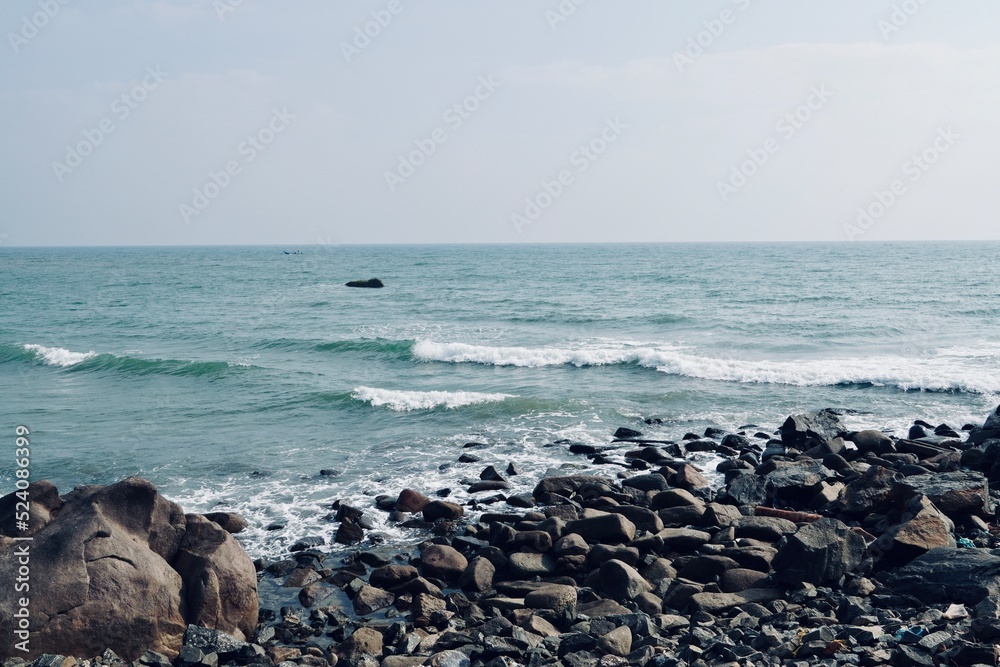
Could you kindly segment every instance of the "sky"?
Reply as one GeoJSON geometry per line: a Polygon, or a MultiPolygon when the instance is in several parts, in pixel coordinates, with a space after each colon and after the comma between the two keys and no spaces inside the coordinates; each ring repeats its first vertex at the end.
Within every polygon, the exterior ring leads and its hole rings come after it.
{"type": "Polygon", "coordinates": [[[995,175],[1000,146],[1000,4],[989,0],[547,0],[283,0],[140,0],[85,3],[80,0],[7,0],[0,9],[0,49],[0,245],[235,245],[252,244],[976,240],[998,239],[995,175]]]}

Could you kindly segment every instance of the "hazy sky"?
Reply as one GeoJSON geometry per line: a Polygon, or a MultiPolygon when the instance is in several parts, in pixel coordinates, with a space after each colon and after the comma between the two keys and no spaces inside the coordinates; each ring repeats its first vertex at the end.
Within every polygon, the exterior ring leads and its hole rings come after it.
{"type": "Polygon", "coordinates": [[[6,0],[0,10],[5,44],[0,47],[0,165],[0,243],[12,245],[254,244],[285,243],[998,239],[997,158],[1000,153],[1000,3],[990,0],[685,0],[340,0],[143,0],[91,3],[80,0],[6,0]]]}

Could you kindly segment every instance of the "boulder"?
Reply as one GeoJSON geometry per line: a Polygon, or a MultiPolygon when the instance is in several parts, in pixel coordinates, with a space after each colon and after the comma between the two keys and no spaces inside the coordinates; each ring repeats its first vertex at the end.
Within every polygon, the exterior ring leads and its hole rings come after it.
{"type": "Polygon", "coordinates": [[[816,585],[836,584],[845,574],[855,571],[864,559],[866,548],[865,539],[838,520],[824,518],[799,528],[779,550],[773,562],[776,580],[794,587],[806,582],[816,585]]]}
{"type": "Polygon", "coordinates": [[[611,492],[617,490],[611,480],[604,477],[583,475],[574,475],[570,476],[561,476],[545,477],[537,483],[533,491],[533,496],[538,500],[549,493],[568,497],[580,491],[585,487],[591,486],[611,492]]]}
{"type": "Polygon", "coordinates": [[[348,639],[339,645],[338,652],[340,657],[350,661],[355,661],[365,655],[380,658],[383,651],[383,635],[376,630],[368,627],[358,627],[348,639]]]}
{"type": "Polygon", "coordinates": [[[600,582],[601,590],[611,598],[620,602],[632,599],[638,595],[652,590],[652,586],[632,567],[618,560],[608,560],[600,568],[600,582]]]}
{"type": "Polygon", "coordinates": [[[844,435],[845,439],[854,443],[858,450],[863,454],[871,453],[880,454],[884,454],[894,452],[895,448],[892,440],[882,432],[877,430],[870,429],[848,433],[844,435]]]}
{"type": "Polygon", "coordinates": [[[386,589],[391,589],[404,584],[418,577],[419,573],[415,567],[408,565],[385,565],[377,568],[373,570],[369,578],[369,583],[373,586],[386,589]]]}
{"type": "Polygon", "coordinates": [[[239,514],[232,512],[214,512],[203,515],[208,519],[214,522],[231,534],[237,534],[244,531],[248,526],[248,522],[239,514]]]}
{"type": "Polygon", "coordinates": [[[468,565],[467,559],[455,549],[447,545],[431,544],[421,550],[421,569],[426,576],[448,580],[457,580],[464,572],[468,565]]]}
{"type": "Polygon", "coordinates": [[[364,585],[356,594],[352,601],[354,609],[357,614],[362,616],[374,613],[374,612],[392,605],[395,597],[392,593],[369,585],[364,585]]]}
{"type": "Polygon", "coordinates": [[[899,565],[938,547],[955,547],[954,530],[954,523],[934,506],[932,502],[922,495],[908,502],[905,509],[905,516],[910,518],[891,528],[873,544],[869,547],[869,551],[874,558],[880,558],[899,565]]]}
{"type": "Polygon", "coordinates": [[[952,519],[959,519],[971,514],[984,518],[990,518],[993,513],[993,507],[990,499],[988,481],[980,472],[948,472],[944,473],[914,475],[898,480],[896,487],[902,497],[911,497],[921,495],[928,497],[935,506],[952,519]]]}
{"type": "Polygon", "coordinates": [[[575,606],[577,599],[577,591],[574,586],[555,584],[543,586],[526,594],[524,600],[527,607],[533,609],[545,609],[560,613],[575,606]]]}
{"type": "MultiPolygon", "coordinates": [[[[32,629],[29,653],[14,651],[17,595],[0,595],[0,655],[20,655],[30,658],[44,653],[91,657],[110,649],[127,660],[135,660],[148,649],[172,657],[177,656],[188,623],[212,625],[242,641],[254,632],[257,614],[256,574],[252,563],[230,534],[215,523],[199,515],[185,515],[180,506],[163,498],[149,481],[133,477],[108,486],[79,487],[57,502],[53,487],[39,486],[39,500],[32,496],[33,516],[30,548],[32,629]]],[[[25,545],[5,540],[0,547],[0,580],[14,582],[25,545]]],[[[0,508],[13,507],[10,496],[0,500],[0,508]]],[[[8,526],[10,517],[0,515],[0,526],[8,526]]]]}
{"type": "Polygon", "coordinates": [[[619,427],[614,434],[614,439],[629,439],[642,437],[643,433],[642,432],[624,427],[619,427]]]}
{"type": "Polygon", "coordinates": [[[861,476],[847,485],[840,501],[843,511],[847,514],[860,517],[873,513],[882,513],[888,510],[890,505],[893,500],[897,482],[902,478],[901,474],[873,464],[861,476]]]}
{"type": "Polygon", "coordinates": [[[729,482],[726,488],[727,495],[740,506],[755,506],[765,504],[768,499],[768,492],[766,479],[756,474],[749,473],[739,475],[729,482]]]}
{"type": "Polygon", "coordinates": [[[847,430],[838,413],[830,408],[818,411],[789,416],[779,429],[782,442],[785,446],[804,451],[825,443],[837,437],[847,430]]]}
{"type": "Polygon", "coordinates": [[[613,544],[630,542],[634,538],[637,526],[622,515],[609,513],[593,517],[575,520],[567,523],[565,533],[576,533],[589,543],[598,543],[613,544]]]}
{"type": "Polygon", "coordinates": [[[379,278],[372,278],[367,280],[356,280],[345,283],[346,287],[365,288],[381,288],[385,286],[379,278]]]}
{"type": "Polygon", "coordinates": [[[469,562],[460,579],[460,585],[463,590],[481,593],[489,590],[493,587],[493,583],[496,569],[492,562],[487,558],[480,556],[476,556],[469,562]]]}
{"type": "Polygon", "coordinates": [[[947,603],[963,603],[967,605],[976,605],[989,595],[1000,595],[1000,557],[985,550],[943,547],[931,550],[887,575],[887,583],[895,593],[906,595],[911,595],[928,604],[947,603]]]}
{"type": "Polygon", "coordinates": [[[430,502],[425,505],[422,511],[424,519],[429,522],[433,522],[440,519],[449,520],[454,520],[462,517],[464,513],[464,509],[458,504],[445,501],[436,500],[430,502]]]}
{"type": "Polygon", "coordinates": [[[771,542],[775,542],[785,535],[795,533],[797,529],[796,524],[789,520],[777,517],[759,516],[741,516],[733,522],[737,537],[744,537],[771,542]]]}
{"type": "Polygon", "coordinates": [[[427,504],[431,502],[430,498],[420,492],[410,489],[405,489],[399,493],[396,503],[396,509],[401,512],[414,513],[421,512],[427,504]]]}

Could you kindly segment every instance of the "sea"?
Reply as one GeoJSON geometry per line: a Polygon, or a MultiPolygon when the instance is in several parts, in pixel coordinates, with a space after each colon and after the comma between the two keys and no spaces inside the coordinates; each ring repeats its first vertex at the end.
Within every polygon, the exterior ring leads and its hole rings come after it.
{"type": "MultiPolygon", "coordinates": [[[[240,538],[252,556],[277,556],[302,536],[320,536],[331,542],[337,525],[327,516],[336,499],[363,508],[376,527],[370,534],[391,543],[415,538],[373,507],[375,497],[408,487],[467,503],[466,485],[487,465],[518,467],[510,493],[524,493],[546,474],[586,471],[617,475],[624,467],[596,465],[568,451],[568,441],[607,446],[618,426],[638,429],[648,438],[674,440],[709,427],[771,433],[789,414],[828,407],[844,409],[849,428],[877,428],[901,436],[915,419],[952,425],[980,424],[1000,400],[1000,243],[500,245],[55,248],[0,248],[0,439],[0,494],[15,489],[15,426],[29,428],[31,480],[51,479],[63,491],[140,474],[189,511],[238,511],[251,523],[240,538]],[[385,282],[383,289],[354,289],[343,283],[375,276],[385,282]],[[462,453],[474,453],[480,463],[457,463],[462,453]]],[[[711,454],[694,460],[717,482],[711,454]]]]}

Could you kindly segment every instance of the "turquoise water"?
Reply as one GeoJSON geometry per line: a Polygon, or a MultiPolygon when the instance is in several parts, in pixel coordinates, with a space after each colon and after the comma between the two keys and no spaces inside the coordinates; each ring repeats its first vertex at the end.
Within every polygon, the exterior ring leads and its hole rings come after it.
{"type": "MultiPolygon", "coordinates": [[[[32,428],[34,479],[51,478],[64,488],[143,474],[191,510],[237,508],[254,524],[245,539],[251,552],[271,554],[303,534],[331,535],[325,507],[336,497],[370,505],[370,496],[411,486],[430,491],[450,486],[459,500],[467,498],[458,483],[489,463],[517,462],[525,471],[514,489],[527,489],[550,467],[588,462],[549,444],[561,438],[603,444],[618,426],[640,427],[649,436],[675,438],[710,425],[733,429],[751,422],[771,431],[788,413],[830,406],[854,409],[849,425],[902,431],[915,417],[954,425],[980,421],[997,405],[1000,388],[999,243],[825,245],[311,246],[292,256],[280,248],[1,249],[0,265],[0,424],[32,428]],[[487,442],[482,465],[454,464],[468,441],[487,442]],[[344,281],[376,276],[387,284],[382,290],[348,289],[344,281]],[[284,531],[263,531],[274,520],[288,525],[284,531]],[[640,419],[662,417],[664,425],[648,427],[640,419]],[[342,471],[339,476],[319,477],[321,467],[342,471]]],[[[2,490],[14,487],[11,466],[0,466],[2,490]]],[[[379,522],[390,540],[403,535],[379,522]]]]}

